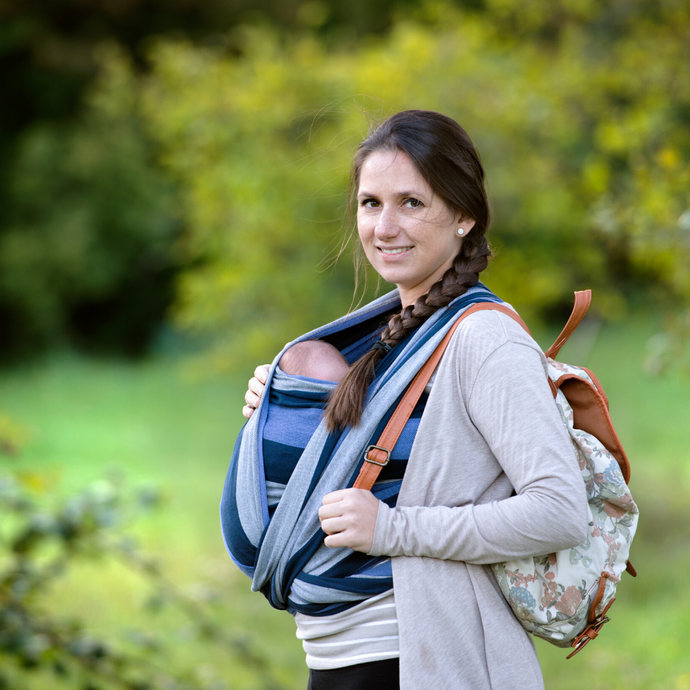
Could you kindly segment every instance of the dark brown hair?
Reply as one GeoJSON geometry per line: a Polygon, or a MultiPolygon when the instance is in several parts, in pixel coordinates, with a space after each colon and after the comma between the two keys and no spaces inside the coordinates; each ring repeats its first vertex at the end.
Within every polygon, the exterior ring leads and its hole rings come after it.
{"type": "MultiPolygon", "coordinates": [[[[405,339],[428,318],[478,282],[479,275],[487,266],[491,253],[485,236],[490,220],[489,206],[484,183],[484,171],[478,154],[465,130],[452,119],[434,111],[408,110],[393,115],[376,128],[359,146],[353,161],[350,179],[350,200],[354,204],[358,191],[362,166],[369,155],[380,150],[402,151],[409,157],[432,190],[441,197],[448,207],[459,216],[474,219],[475,225],[465,237],[452,265],[427,293],[391,317],[381,336],[383,342],[392,348],[405,339]]],[[[381,349],[375,348],[356,361],[331,395],[325,414],[328,428],[332,430],[359,425],[368,388],[374,376],[376,365],[385,354],[381,349]]]]}

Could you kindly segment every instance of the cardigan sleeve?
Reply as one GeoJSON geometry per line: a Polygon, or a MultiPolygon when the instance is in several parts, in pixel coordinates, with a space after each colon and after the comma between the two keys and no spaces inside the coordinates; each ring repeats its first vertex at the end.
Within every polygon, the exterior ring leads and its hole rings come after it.
{"type": "MultiPolygon", "coordinates": [[[[483,502],[468,500],[457,506],[447,499],[439,501],[427,490],[423,505],[410,505],[391,508],[382,503],[379,507],[371,555],[420,556],[484,564],[549,553],[574,546],[585,540],[588,518],[586,494],[571,441],[562,422],[546,380],[543,357],[537,347],[502,337],[474,360],[471,377],[466,362],[461,362],[462,346],[449,351],[452,370],[466,373],[450,382],[443,376],[443,386],[453,385],[463,390],[456,396],[446,396],[458,405],[457,425],[443,407],[441,433],[431,443],[427,457],[441,444],[445,463],[458,461],[458,472],[463,472],[462,462],[484,463],[488,470],[499,473],[486,480],[508,488],[503,498],[483,502]],[[473,426],[486,444],[468,445],[466,429],[473,426]],[[462,458],[474,448],[477,457],[462,458]]],[[[433,461],[427,472],[434,472],[433,461]]]]}

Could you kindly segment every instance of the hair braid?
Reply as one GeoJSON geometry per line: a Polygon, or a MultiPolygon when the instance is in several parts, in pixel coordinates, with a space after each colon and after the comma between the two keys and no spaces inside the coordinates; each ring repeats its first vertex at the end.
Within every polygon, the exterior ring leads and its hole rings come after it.
{"type": "MultiPolygon", "coordinates": [[[[481,272],[487,267],[491,252],[485,236],[470,232],[464,240],[452,266],[446,271],[441,279],[432,285],[427,293],[389,318],[388,324],[381,335],[381,341],[392,348],[407,338],[432,315],[477,284],[481,272]]],[[[376,347],[364,355],[351,366],[349,371],[330,396],[325,414],[328,430],[341,429],[359,424],[368,388],[374,376],[376,365],[386,355],[376,347]]]]}
{"type": "MultiPolygon", "coordinates": [[[[479,274],[487,267],[491,252],[485,236],[490,220],[490,211],[484,183],[484,171],[478,154],[465,130],[451,118],[432,111],[408,110],[391,116],[371,133],[359,146],[352,165],[350,184],[350,200],[355,202],[359,188],[362,166],[370,154],[382,150],[400,150],[406,154],[432,189],[455,214],[474,220],[474,226],[464,238],[452,266],[425,294],[390,318],[380,340],[392,348],[404,340],[436,311],[464,293],[478,282],[479,274]]],[[[379,348],[375,348],[356,361],[332,393],[324,414],[330,431],[359,424],[367,393],[378,363],[386,354],[379,348]]]]}

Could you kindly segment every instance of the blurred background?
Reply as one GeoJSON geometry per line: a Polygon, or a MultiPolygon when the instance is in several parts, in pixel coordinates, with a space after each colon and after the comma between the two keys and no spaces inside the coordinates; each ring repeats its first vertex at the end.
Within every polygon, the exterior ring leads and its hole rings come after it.
{"type": "Polygon", "coordinates": [[[631,488],[643,514],[631,557],[640,577],[625,577],[601,638],[568,663],[562,650],[539,644],[548,689],[690,689],[690,595],[686,585],[690,556],[690,414],[690,4],[682,0],[352,0],[7,0],[0,4],[0,71],[4,106],[0,110],[0,565],[0,689],[304,688],[307,672],[290,615],[272,611],[225,555],[216,509],[230,453],[242,420],[243,393],[254,366],[272,358],[285,342],[389,288],[364,271],[356,279],[346,189],[352,151],[374,123],[403,108],[436,109],[457,119],[471,135],[485,163],[494,218],[490,236],[496,256],[485,277],[486,284],[518,309],[546,348],[568,317],[574,289],[593,288],[592,314],[562,354],[565,361],[594,368],[610,396],[613,418],[632,463],[631,488]]]}

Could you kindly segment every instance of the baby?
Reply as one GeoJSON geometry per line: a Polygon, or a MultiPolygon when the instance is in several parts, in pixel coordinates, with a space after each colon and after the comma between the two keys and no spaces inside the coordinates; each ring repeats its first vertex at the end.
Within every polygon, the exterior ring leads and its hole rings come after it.
{"type": "Polygon", "coordinates": [[[286,374],[302,376],[325,381],[339,382],[349,370],[349,366],[346,360],[336,347],[326,342],[318,340],[308,340],[296,344],[290,347],[281,358],[279,362],[280,369],[286,374]]]}

